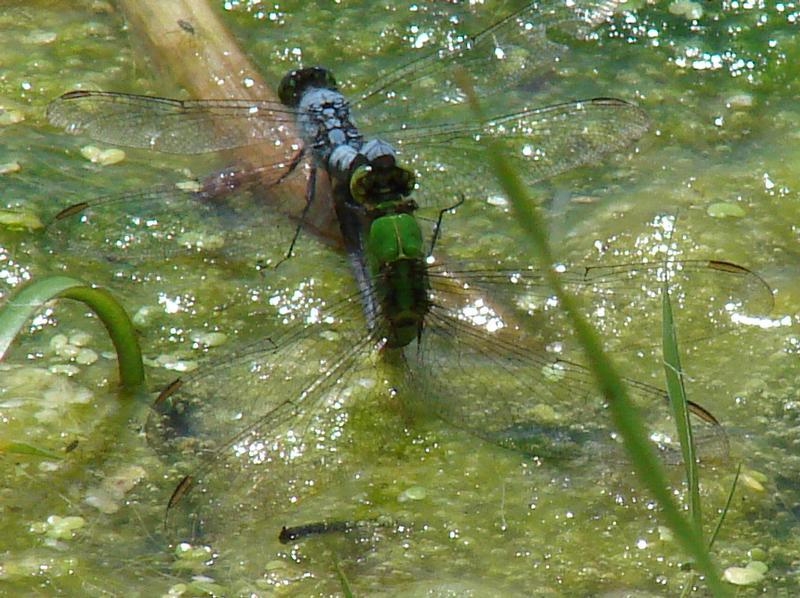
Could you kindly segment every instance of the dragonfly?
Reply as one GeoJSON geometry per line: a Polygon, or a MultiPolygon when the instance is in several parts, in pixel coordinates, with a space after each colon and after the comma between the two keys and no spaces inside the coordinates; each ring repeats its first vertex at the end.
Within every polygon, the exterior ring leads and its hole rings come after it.
{"type": "MultiPolygon", "coordinates": [[[[258,341],[241,344],[163,389],[147,432],[161,451],[196,463],[176,487],[168,506],[169,529],[182,539],[247,533],[256,522],[268,522],[276,497],[304,496],[301,480],[338,470],[325,462],[342,463],[342,445],[332,440],[347,437],[351,402],[383,380],[391,381],[391,392],[382,393],[389,403],[396,392],[406,409],[423,418],[432,417],[489,442],[549,462],[570,462],[600,456],[619,462],[619,448],[590,372],[569,354],[576,348],[540,272],[531,268],[500,268],[479,263],[433,265],[397,252],[371,277],[369,290],[352,293],[318,312],[313,311],[258,341]],[[360,292],[373,293],[380,308],[377,328],[369,329],[364,324],[360,292]]],[[[663,280],[669,275],[671,291],[681,307],[681,323],[686,329],[709,330],[708,318],[722,326],[736,313],[766,313],[771,307],[771,290],[755,273],[729,262],[686,260],[669,264],[626,264],[568,269],[560,274],[567,287],[591,299],[590,313],[605,312],[603,326],[627,336],[658,338],[657,321],[631,324],[630,313],[656,314],[663,280]]],[[[665,393],[656,386],[628,379],[631,394],[646,411],[649,434],[668,462],[677,455],[665,393]]],[[[728,437],[713,415],[695,403],[691,405],[702,460],[726,459],[728,437]]],[[[405,249],[418,244],[419,235],[405,231],[401,243],[405,249]]]]}
{"type": "MultiPolygon", "coordinates": [[[[296,218],[303,222],[317,199],[318,170],[324,171],[333,183],[333,201],[341,236],[356,278],[364,289],[369,275],[361,255],[365,225],[347,196],[349,175],[357,158],[399,160],[414,172],[415,203],[423,208],[439,209],[454,202],[452,194],[445,191],[453,180],[474,181],[478,137],[501,139],[530,184],[599,159],[627,146],[646,132],[650,124],[644,111],[625,100],[601,97],[536,106],[530,89],[565,48],[550,38],[553,31],[583,39],[615,10],[618,1],[570,3],[553,1],[526,5],[477,34],[460,36],[441,48],[379,77],[350,103],[338,90],[334,78],[326,69],[306,68],[289,73],[278,88],[281,101],[221,100],[178,100],[110,92],[72,91],[53,101],[47,110],[50,122],[70,132],[113,144],[170,153],[195,155],[267,143],[275,160],[252,169],[232,167],[184,186],[183,192],[173,184],[73,204],[58,213],[50,230],[71,251],[97,252],[97,231],[102,229],[107,252],[125,258],[182,250],[245,251],[258,244],[248,241],[272,227],[268,215],[253,214],[251,198],[239,203],[238,198],[250,191],[278,195],[280,184],[297,175],[307,178],[305,204],[296,218]],[[476,122],[451,76],[458,68],[481,75],[475,90],[491,101],[496,110],[485,122],[476,122]],[[434,80],[437,92],[423,104],[412,99],[434,80]],[[218,196],[226,194],[228,211],[220,213],[218,196]],[[356,118],[373,137],[365,139],[355,124],[356,118]],[[530,60],[518,57],[523,50],[530,60]],[[302,87],[311,93],[296,93],[302,87]]],[[[301,229],[299,225],[287,253],[290,254],[301,229]]]]}
{"type": "MultiPolygon", "coordinates": [[[[149,429],[173,453],[196,452],[201,464],[177,485],[168,508],[186,510],[193,531],[228,525],[234,512],[264,513],[266,497],[275,491],[282,466],[299,466],[309,454],[334,458],[309,448],[340,434],[348,416],[342,406],[354,391],[353,382],[364,370],[390,378],[415,407],[496,444],[537,455],[584,450],[589,446],[613,442],[587,369],[561,354],[563,324],[546,291],[541,273],[525,265],[498,267],[496,263],[432,264],[416,214],[418,204],[442,206],[423,192],[440,176],[452,180],[482,135],[502,139],[530,183],[594,160],[629,144],[648,129],[645,113],[625,101],[602,97],[504,113],[475,124],[462,112],[462,120],[430,124],[431,115],[420,115],[421,126],[400,127],[365,142],[345,111],[328,113],[336,127],[325,122],[306,127],[321,95],[339,104],[332,76],[321,68],[290,72],[281,87],[282,103],[241,101],[182,101],[104,92],[72,92],[55,101],[48,112],[52,122],[103,141],[167,151],[192,152],[215,151],[268,139],[287,150],[280,160],[264,167],[275,186],[301,170],[302,160],[308,160],[306,206],[314,202],[316,173],[321,168],[329,176],[348,256],[355,272],[356,290],[320,312],[314,312],[256,342],[232,348],[222,359],[178,380],[161,393],[149,429]],[[302,139],[288,134],[290,123],[307,132],[302,139]]],[[[772,297],[767,285],[748,269],[721,260],[580,267],[562,271],[563,281],[601,303],[611,329],[628,327],[630,309],[642,310],[641,295],[655,297],[668,272],[674,295],[685,302],[684,319],[694,324],[729,321],[732,312],[761,313],[772,297]]],[[[388,100],[406,95],[402,90],[457,64],[478,70],[485,93],[507,76],[495,63],[517,44],[544,52],[559,50],[547,37],[548,27],[560,27],[581,34],[606,18],[611,2],[586,6],[558,2],[529,5],[454,48],[445,48],[389,74],[351,106],[386,108],[388,100]]],[[[219,207],[203,200],[217,190],[240,191],[239,173],[228,173],[184,194],[168,188],[77,204],[60,213],[59,221],[77,217],[81,226],[92,226],[92,216],[109,207],[137,210],[136,216],[123,219],[119,236],[103,231],[123,253],[135,250],[140,237],[128,227],[146,222],[152,240],[184,243],[185,230],[177,218],[182,212],[215,211],[219,207]],[[162,231],[151,208],[175,210],[162,231]],[[175,198],[192,202],[193,210],[176,210],[175,198]]],[[[709,446],[724,444],[724,435],[711,414],[694,404],[694,410],[708,427],[709,446]]],[[[663,406],[663,390],[631,380],[636,397],[663,406]]],[[[452,119],[451,100],[458,90],[449,82],[440,99],[452,119]]],[[[651,409],[653,430],[667,421],[651,409]]],[[[239,518],[244,534],[251,520],[239,518]]]]}

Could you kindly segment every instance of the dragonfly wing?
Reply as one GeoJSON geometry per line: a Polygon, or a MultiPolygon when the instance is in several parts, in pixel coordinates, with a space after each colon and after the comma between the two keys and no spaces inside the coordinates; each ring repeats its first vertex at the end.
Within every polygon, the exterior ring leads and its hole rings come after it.
{"type": "MultiPolygon", "coordinates": [[[[561,103],[499,116],[482,123],[464,124],[452,123],[385,133],[386,137],[394,141],[401,159],[410,163],[419,171],[422,189],[444,190],[447,180],[480,181],[492,180],[488,170],[485,177],[475,177],[475,169],[486,163],[480,157],[485,150],[479,139],[487,138],[500,143],[506,156],[529,185],[581,166],[598,162],[604,157],[628,146],[643,135],[649,128],[649,120],[644,111],[630,103],[612,98],[595,98],[586,100],[561,103]],[[463,176],[470,171],[472,176],[463,176]]],[[[433,203],[422,192],[422,205],[433,203]]],[[[485,185],[470,192],[486,194],[485,185]]]]}
{"type": "MultiPolygon", "coordinates": [[[[617,438],[590,371],[561,352],[549,350],[561,336],[545,328],[533,334],[516,327],[503,326],[492,317],[474,313],[471,295],[462,295],[460,308],[454,292],[449,291],[447,300],[440,293],[418,345],[407,352],[410,367],[409,384],[415,390],[409,395],[419,397],[420,409],[431,412],[454,426],[497,444],[543,459],[562,460],[609,459],[616,462],[623,458],[617,438]]],[[[628,380],[629,391],[644,412],[649,434],[666,461],[679,461],[665,391],[649,384],[628,380]]],[[[708,460],[727,457],[727,435],[708,413],[698,408],[694,411],[703,415],[694,421],[703,444],[701,455],[708,460]]]]}
{"type": "MultiPolygon", "coordinates": [[[[434,307],[417,350],[407,352],[414,363],[412,383],[425,389],[415,394],[425,397],[429,408],[444,419],[499,444],[553,457],[584,455],[596,449],[606,454],[614,448],[613,433],[590,374],[581,364],[581,355],[566,320],[540,272],[530,268],[497,268],[495,264],[470,263],[430,268],[434,307]]],[[[569,291],[579,294],[587,315],[598,327],[611,348],[630,356],[625,372],[645,366],[642,375],[648,380],[662,380],[660,354],[655,351],[660,342],[660,300],[667,277],[682,346],[696,346],[700,340],[741,329],[737,316],[762,316],[772,309],[772,293],[765,281],[752,271],[732,263],[712,260],[688,260],[680,261],[600,265],[559,269],[558,276],[569,291]]],[[[654,385],[629,379],[629,390],[645,409],[652,438],[668,460],[679,459],[670,439],[674,437],[663,390],[654,385]]],[[[727,455],[727,436],[707,412],[695,405],[698,441],[707,458],[727,455]]]]}
{"type": "MultiPolygon", "coordinates": [[[[493,177],[476,175],[475,171],[484,161],[475,158],[482,149],[477,137],[487,136],[502,140],[511,158],[517,160],[520,172],[531,183],[597,160],[639,138],[648,128],[647,118],[640,109],[623,101],[604,98],[561,104],[545,90],[543,73],[549,70],[566,48],[553,40],[553,33],[581,39],[613,13],[619,2],[549,0],[529,4],[474,36],[454,36],[441,48],[386,74],[354,104],[354,111],[367,132],[396,144],[402,161],[417,170],[421,187],[429,198],[421,197],[421,205],[442,203],[431,199],[443,195],[456,179],[466,195],[486,192],[486,181],[493,177]],[[491,120],[485,123],[477,123],[455,76],[466,71],[491,120]],[[482,183],[470,189],[471,180],[482,183]]],[[[449,193],[443,203],[453,201],[449,193]]]]}
{"type": "MultiPolygon", "coordinates": [[[[757,273],[733,263],[717,260],[671,260],[666,262],[652,261],[586,266],[558,267],[558,276],[567,291],[579,296],[587,317],[597,326],[611,350],[635,353],[660,347],[661,329],[661,292],[667,280],[682,344],[695,343],[725,334],[748,330],[742,323],[744,318],[768,316],[774,306],[771,288],[757,273]]],[[[464,292],[447,281],[454,280],[481,291],[484,295],[504,308],[524,313],[535,326],[547,325],[556,330],[565,330],[570,328],[540,270],[529,267],[511,268],[473,262],[433,267],[431,277],[442,281],[440,293],[454,292],[456,297],[464,292]]]]}
{"type": "Polygon", "coordinates": [[[226,355],[172,384],[160,397],[147,424],[149,441],[161,452],[179,461],[181,471],[189,473],[174,491],[167,513],[170,535],[173,539],[203,538],[222,541],[263,528],[257,523],[315,490],[305,481],[323,479],[332,465],[346,459],[341,453],[348,419],[348,397],[365,389],[362,379],[354,375],[369,364],[368,356],[373,352],[371,336],[365,332],[358,296],[346,299],[325,311],[316,325],[307,321],[314,309],[286,327],[277,327],[274,336],[238,346],[226,355]]]}
{"type": "Polygon", "coordinates": [[[451,35],[444,45],[404,65],[379,74],[376,84],[366,89],[353,106],[366,112],[376,107],[376,123],[381,122],[377,114],[388,110],[404,116],[409,123],[428,122],[438,113],[450,113],[461,108],[468,110],[463,104],[464,96],[454,76],[460,70],[472,75],[477,95],[496,101],[499,90],[505,93],[529,84],[531,79],[549,68],[565,48],[548,36],[548,32],[557,31],[577,39],[585,39],[595,27],[609,18],[621,3],[617,0],[546,0],[542,2],[532,2],[474,35],[451,35]],[[428,102],[415,101],[424,96],[428,102]]]}
{"type": "MultiPolygon", "coordinates": [[[[278,215],[285,204],[291,216],[296,207],[289,208],[288,198],[277,184],[287,176],[288,165],[282,162],[253,169],[228,169],[199,180],[188,180],[117,195],[97,197],[68,205],[50,217],[46,226],[48,240],[55,251],[113,260],[131,262],[163,258],[181,254],[200,253],[257,260],[269,247],[269,242],[288,246],[291,225],[278,215]],[[284,234],[276,235],[275,230],[280,227],[285,228],[284,234]]],[[[302,176],[303,167],[296,169],[292,176],[302,176]]]]}
{"type": "Polygon", "coordinates": [[[267,141],[279,149],[286,159],[302,145],[292,132],[296,113],[278,102],[243,100],[183,100],[101,91],[73,91],[65,94],[50,103],[47,112],[48,119],[53,125],[64,128],[67,132],[86,136],[99,141],[128,147],[143,148],[167,153],[196,154],[252,145],[267,141]]]}

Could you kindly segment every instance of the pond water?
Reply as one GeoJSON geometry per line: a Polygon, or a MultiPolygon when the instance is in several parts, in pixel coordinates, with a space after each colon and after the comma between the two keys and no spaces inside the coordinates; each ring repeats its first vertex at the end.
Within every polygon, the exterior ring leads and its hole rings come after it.
{"type": "MultiPolygon", "coordinates": [[[[145,431],[152,394],[128,404],[118,399],[115,356],[100,324],[83,308],[62,300],[35,318],[0,368],[0,446],[23,442],[52,452],[51,457],[0,452],[0,593],[11,595],[341,595],[348,583],[354,595],[453,596],[530,595],[677,595],[694,579],[690,565],[626,462],[615,453],[588,448],[575,459],[505,450],[405,406],[374,358],[360,362],[325,400],[308,458],[276,460],[261,473],[255,501],[243,472],[220,473],[207,491],[227,494],[205,536],[188,544],[164,520],[166,503],[192,457],[163,450],[145,431]],[[281,527],[322,521],[369,521],[345,533],[326,534],[283,545],[278,538],[281,527]]],[[[558,259],[569,265],[605,264],[663,257],[666,218],[676,216],[672,248],[680,258],[734,261],[760,274],[774,291],[774,307],[761,324],[679,329],[690,397],[716,414],[731,439],[730,458],[701,468],[701,483],[707,534],[723,507],[739,461],[744,472],[713,552],[721,569],[741,567],[757,573],[736,595],[797,595],[800,591],[800,492],[797,306],[800,302],[798,235],[800,208],[800,104],[800,6],[794,3],[629,2],[588,41],[573,42],[531,90],[542,102],[610,95],[635,102],[649,114],[652,128],[634,147],[530,188],[545,210],[558,259]]],[[[276,269],[255,266],[281,260],[295,227],[290,220],[276,214],[224,257],[151,254],[134,261],[88,252],[86,244],[67,252],[40,228],[0,224],[0,298],[30,279],[61,272],[111,289],[135,318],[154,389],[249,340],[269,337],[355,291],[343,254],[311,234],[302,234],[294,256],[276,269]]],[[[67,135],[46,123],[46,103],[74,87],[174,96],[181,93],[146,60],[123,15],[103,0],[65,2],[4,2],[0,12],[0,185],[3,213],[48,218],[72,202],[199,175],[226,165],[224,157],[178,158],[132,150],[117,164],[92,163],[80,151],[92,141],[67,135]]],[[[378,73],[438,45],[451,31],[477,32],[524,2],[292,1],[278,3],[219,1],[214,7],[269,83],[274,84],[293,66],[323,64],[334,70],[344,92],[360,89],[378,73]]],[[[477,258],[525,267],[537,263],[488,174],[448,181],[428,193],[469,199],[444,223],[441,254],[465,262],[477,258]]],[[[628,377],[661,386],[663,373],[657,352],[658,302],[642,290],[612,322],[597,317],[615,359],[628,377]]],[[[575,395],[571,416],[607,417],[594,399],[575,395]]],[[[670,472],[677,499],[685,496],[678,468],[670,472]]],[[[201,45],[203,36],[176,25],[175,33],[201,45]]],[[[709,296],[686,286],[686,303],[709,296]]],[[[238,381],[233,375],[225,384],[235,402],[238,381]]],[[[270,393],[297,386],[287,376],[270,393]]],[[[502,380],[484,386],[502,392],[502,380]]],[[[480,174],[481,156],[470,163],[480,174]]]]}

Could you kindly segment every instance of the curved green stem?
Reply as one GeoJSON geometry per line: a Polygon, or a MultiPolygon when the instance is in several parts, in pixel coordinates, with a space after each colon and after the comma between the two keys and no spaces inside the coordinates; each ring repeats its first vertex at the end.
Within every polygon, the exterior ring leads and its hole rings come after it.
{"type": "Polygon", "coordinates": [[[50,276],[32,282],[19,290],[0,310],[0,361],[4,357],[8,349],[26,322],[34,315],[49,301],[60,298],[67,298],[83,302],[97,314],[110,336],[117,353],[120,381],[123,388],[130,391],[140,388],[144,383],[144,372],[141,351],[132,322],[123,308],[106,289],[92,287],[77,279],[63,276],[50,276]]]}

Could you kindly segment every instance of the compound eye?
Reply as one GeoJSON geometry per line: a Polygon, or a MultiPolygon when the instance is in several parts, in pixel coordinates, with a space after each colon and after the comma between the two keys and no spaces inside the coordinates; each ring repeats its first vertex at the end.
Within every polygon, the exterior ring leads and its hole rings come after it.
{"type": "Polygon", "coordinates": [[[296,69],[289,72],[282,79],[278,89],[278,94],[279,98],[283,104],[292,107],[296,107],[299,103],[303,94],[310,88],[325,88],[336,90],[336,82],[331,72],[325,68],[319,67],[307,67],[309,68],[296,69]]]}
{"type": "Polygon", "coordinates": [[[326,69],[323,69],[325,73],[325,86],[330,89],[337,89],[337,84],[335,78],[332,73],[332,72],[326,69]]]}
{"type": "Polygon", "coordinates": [[[370,194],[371,183],[370,178],[372,174],[372,167],[368,165],[362,165],[355,168],[350,179],[350,189],[351,195],[356,202],[363,205],[368,202],[370,194]]]}
{"type": "Polygon", "coordinates": [[[396,177],[397,177],[396,186],[401,195],[406,196],[412,193],[414,190],[416,182],[416,178],[414,172],[405,168],[398,167],[396,177]]]}
{"type": "Polygon", "coordinates": [[[296,106],[298,102],[297,90],[299,71],[297,70],[292,70],[283,76],[278,88],[278,95],[280,100],[284,105],[291,106],[296,106]]]}

